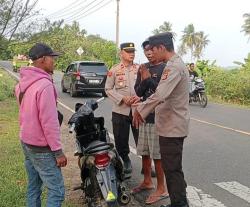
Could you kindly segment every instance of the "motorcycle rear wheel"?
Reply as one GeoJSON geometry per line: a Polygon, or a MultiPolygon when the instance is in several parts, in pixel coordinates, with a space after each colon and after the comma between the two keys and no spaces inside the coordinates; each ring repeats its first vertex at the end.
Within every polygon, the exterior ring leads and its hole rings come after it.
{"type": "Polygon", "coordinates": [[[97,181],[95,177],[90,178],[89,176],[85,181],[85,196],[87,204],[88,207],[119,207],[118,201],[113,202],[111,203],[107,203],[103,197],[100,189],[99,188],[97,181]],[[86,191],[88,191],[87,195],[86,196],[86,191]],[[86,183],[91,183],[90,185],[86,183]]]}
{"type": "Polygon", "coordinates": [[[204,93],[199,93],[199,103],[202,108],[205,108],[207,105],[208,101],[206,93],[202,92],[204,93]]]}

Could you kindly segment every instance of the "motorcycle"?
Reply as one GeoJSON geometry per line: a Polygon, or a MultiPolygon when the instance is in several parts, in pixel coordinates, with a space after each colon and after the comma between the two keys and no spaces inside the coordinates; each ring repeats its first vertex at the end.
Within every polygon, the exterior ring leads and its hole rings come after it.
{"type": "Polygon", "coordinates": [[[189,103],[195,102],[195,103],[199,102],[200,106],[204,108],[207,106],[208,101],[207,96],[205,90],[205,85],[204,80],[200,78],[196,78],[190,77],[190,82],[189,99],[189,103]]]}
{"type": "Polygon", "coordinates": [[[77,151],[75,154],[78,158],[78,163],[80,170],[82,184],[74,189],[75,190],[83,190],[88,207],[117,207],[121,205],[126,205],[130,202],[131,198],[127,191],[126,187],[122,184],[125,178],[123,162],[115,149],[113,144],[110,142],[107,130],[104,126],[104,117],[95,117],[94,112],[98,107],[98,103],[104,99],[104,97],[96,101],[94,100],[89,100],[84,104],[76,103],[75,108],[75,112],[70,119],[68,123],[70,128],[69,131],[71,133],[75,132],[76,137],[77,151]]]}

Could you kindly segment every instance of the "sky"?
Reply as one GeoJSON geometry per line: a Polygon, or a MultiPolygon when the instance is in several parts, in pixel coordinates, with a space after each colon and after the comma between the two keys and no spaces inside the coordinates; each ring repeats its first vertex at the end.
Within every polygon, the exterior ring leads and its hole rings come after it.
{"type": "MultiPolygon", "coordinates": [[[[243,62],[245,58],[250,51],[250,39],[241,32],[244,22],[243,13],[250,13],[250,0],[181,0],[120,0],[120,31],[119,42],[134,42],[136,46],[136,55],[135,62],[140,63],[147,61],[141,48],[141,44],[148,36],[152,35],[152,30],[157,29],[164,21],[171,22],[173,31],[177,34],[175,46],[177,48],[184,29],[187,25],[192,23],[195,27],[195,31],[202,31],[207,34],[210,42],[204,51],[202,59],[216,60],[216,64],[223,67],[234,66],[234,61],[238,61],[243,62]]],[[[80,0],[39,0],[37,7],[44,16],[52,20],[58,20],[62,18],[68,18],[68,23],[75,18],[80,24],[81,29],[87,30],[88,34],[98,34],[105,39],[115,41],[116,37],[116,0],[80,0]],[[90,14],[89,13],[106,3],[109,2],[108,4],[97,11],[90,14]],[[93,7],[99,3],[99,6],[93,7]],[[92,7],[94,8],[88,11],[92,7]]],[[[190,56],[183,57],[185,62],[190,62],[190,56]]]]}

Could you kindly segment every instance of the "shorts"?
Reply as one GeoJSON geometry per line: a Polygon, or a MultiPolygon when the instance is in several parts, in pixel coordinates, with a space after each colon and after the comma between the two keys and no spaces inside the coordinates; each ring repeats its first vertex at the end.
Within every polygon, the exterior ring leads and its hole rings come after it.
{"type": "Polygon", "coordinates": [[[137,154],[142,156],[145,155],[150,156],[151,159],[161,159],[159,141],[159,135],[156,134],[156,129],[155,124],[149,123],[143,123],[139,128],[139,135],[137,149],[137,154]]]}

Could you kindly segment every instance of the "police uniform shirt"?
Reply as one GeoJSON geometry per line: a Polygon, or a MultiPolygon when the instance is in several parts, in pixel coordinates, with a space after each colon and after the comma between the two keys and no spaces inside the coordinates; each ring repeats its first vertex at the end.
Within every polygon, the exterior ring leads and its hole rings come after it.
{"type": "Polygon", "coordinates": [[[131,107],[125,104],[122,100],[124,96],[132,96],[136,95],[134,88],[135,83],[139,66],[136,64],[131,65],[126,67],[123,63],[120,63],[120,64],[113,66],[110,70],[107,75],[107,78],[105,86],[105,90],[108,97],[112,100],[113,104],[112,111],[121,114],[128,116],[130,114],[131,108],[131,107]]]}
{"type": "Polygon", "coordinates": [[[164,70],[159,84],[157,88],[155,93],[151,96],[144,102],[143,102],[136,108],[144,120],[147,116],[147,115],[155,109],[155,122],[157,130],[158,135],[165,137],[184,137],[188,135],[188,129],[190,116],[189,113],[189,98],[188,83],[189,75],[185,65],[179,56],[176,53],[167,63],[167,65],[164,70]]]}

